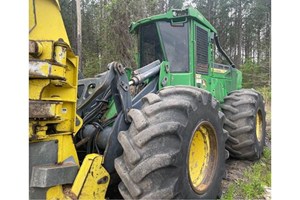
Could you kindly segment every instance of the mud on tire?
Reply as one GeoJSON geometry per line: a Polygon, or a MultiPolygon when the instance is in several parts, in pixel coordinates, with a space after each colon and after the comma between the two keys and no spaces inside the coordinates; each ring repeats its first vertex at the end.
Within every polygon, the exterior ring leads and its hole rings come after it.
{"type": "Polygon", "coordinates": [[[128,130],[119,133],[118,139],[124,150],[123,155],[115,160],[115,167],[122,181],[119,185],[119,191],[125,199],[164,199],[179,198],[210,199],[220,197],[221,191],[221,182],[225,169],[225,160],[228,156],[228,152],[225,151],[225,142],[228,136],[227,131],[223,130],[223,125],[224,117],[223,113],[218,111],[218,104],[209,93],[203,90],[191,87],[176,86],[178,87],[167,87],[163,89],[157,94],[150,93],[143,98],[143,105],[141,110],[134,109],[130,110],[129,115],[133,122],[128,130]],[[214,130],[216,146],[212,146],[215,150],[215,157],[209,155],[209,159],[214,160],[214,168],[210,169],[210,176],[205,176],[203,183],[208,185],[206,189],[200,193],[195,190],[190,180],[189,171],[189,149],[195,130],[201,122],[209,123],[214,130]]]}
{"type": "Polygon", "coordinates": [[[221,106],[222,110],[225,115],[225,122],[224,127],[229,133],[229,137],[226,143],[226,147],[229,151],[231,156],[237,158],[241,159],[256,160],[260,158],[265,144],[266,130],[266,122],[265,118],[266,114],[262,95],[256,91],[252,89],[241,89],[243,90],[232,91],[226,98],[225,96],[224,102],[221,106]]]}

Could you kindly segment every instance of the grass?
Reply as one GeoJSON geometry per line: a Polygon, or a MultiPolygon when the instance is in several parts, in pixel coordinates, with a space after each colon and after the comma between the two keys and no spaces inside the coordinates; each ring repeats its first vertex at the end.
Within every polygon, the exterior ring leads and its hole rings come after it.
{"type": "Polygon", "coordinates": [[[226,192],[222,197],[222,199],[229,199],[227,200],[236,199],[264,199],[265,187],[270,187],[271,185],[271,150],[269,147],[265,147],[262,158],[251,166],[250,168],[245,171],[243,175],[243,179],[238,180],[237,182],[233,183],[230,184],[227,191],[226,192]]]}

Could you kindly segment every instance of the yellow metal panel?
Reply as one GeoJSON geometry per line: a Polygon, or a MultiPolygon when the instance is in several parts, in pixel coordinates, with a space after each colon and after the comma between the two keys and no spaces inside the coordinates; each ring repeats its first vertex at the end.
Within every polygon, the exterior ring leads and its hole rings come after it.
{"type": "MultiPolygon", "coordinates": [[[[57,5],[58,5],[56,1],[50,0],[44,1],[46,0],[36,0],[34,1],[35,5],[36,21],[36,25],[30,33],[30,39],[35,40],[51,40],[56,41],[60,38],[61,38],[69,45],[70,45],[62,18],[59,10],[57,5]]],[[[30,18],[32,17],[30,14],[30,18]]]]}
{"type": "Polygon", "coordinates": [[[74,87],[69,85],[64,82],[66,81],[57,81],[51,80],[51,84],[44,88],[44,89],[42,92],[42,99],[45,100],[55,100],[59,99],[62,101],[73,102],[75,103],[77,99],[77,96],[75,99],[74,94],[77,94],[77,90],[75,86],[74,87]]]}
{"type": "MultiPolygon", "coordinates": [[[[48,101],[50,106],[46,106],[47,112],[54,116],[59,116],[56,118],[33,118],[29,119],[29,136],[30,142],[46,141],[55,140],[58,144],[58,156],[57,163],[60,163],[72,156],[79,167],[79,161],[73,140],[73,136],[79,129],[82,123],[75,128],[76,110],[77,90],[78,58],[71,50],[70,45],[60,11],[58,0],[29,0],[29,27],[30,31],[29,38],[35,46],[28,46],[33,48],[29,52],[30,67],[29,68],[29,100],[48,101]]],[[[65,199],[69,197],[64,195],[62,185],[51,187],[47,192],[47,199],[65,199]]]]}
{"type": "Polygon", "coordinates": [[[46,196],[46,199],[49,200],[55,200],[66,199],[68,198],[64,195],[63,190],[61,185],[57,185],[57,186],[52,187],[48,189],[46,196]]]}
{"type": "Polygon", "coordinates": [[[104,199],[109,182],[110,178],[109,174],[101,164],[103,160],[103,157],[97,154],[90,154],[85,157],[85,158],[83,162],[76,178],[72,187],[71,191],[76,195],[78,199],[104,199]]]}
{"type": "Polygon", "coordinates": [[[46,79],[33,79],[29,80],[29,99],[32,100],[39,100],[41,99],[41,95],[43,90],[46,86],[50,84],[50,80],[46,79]]]}
{"type": "Polygon", "coordinates": [[[34,14],[35,11],[34,4],[33,5],[33,0],[29,0],[29,30],[31,30],[36,24],[35,12],[34,14]]]}
{"type": "MultiPolygon", "coordinates": [[[[44,66],[42,65],[39,69],[43,74],[44,76],[48,76],[47,78],[41,79],[31,78],[29,81],[29,96],[30,100],[56,101],[62,102],[61,111],[61,120],[57,126],[57,132],[71,132],[74,134],[78,131],[81,125],[75,128],[76,112],[77,88],[77,70],[78,58],[73,53],[68,51],[66,56],[68,56],[66,66],[64,67],[49,64],[44,66]],[[53,77],[64,77],[64,80],[58,80],[48,79],[50,75],[53,77]]],[[[44,62],[33,60],[32,63],[36,63],[32,65],[37,65],[37,63],[47,63],[44,62]]],[[[44,52],[48,52],[44,47],[44,52]]]]}
{"type": "Polygon", "coordinates": [[[52,138],[54,138],[58,140],[58,163],[63,162],[63,161],[71,156],[75,159],[75,163],[79,166],[79,161],[77,157],[77,153],[74,145],[72,135],[68,134],[64,135],[57,135],[52,138]]]}
{"type": "Polygon", "coordinates": [[[75,127],[74,136],[75,136],[77,132],[78,132],[81,127],[83,123],[83,121],[79,115],[76,115],[76,119],[80,122],[79,123],[77,126],[75,122],[75,127]]]}

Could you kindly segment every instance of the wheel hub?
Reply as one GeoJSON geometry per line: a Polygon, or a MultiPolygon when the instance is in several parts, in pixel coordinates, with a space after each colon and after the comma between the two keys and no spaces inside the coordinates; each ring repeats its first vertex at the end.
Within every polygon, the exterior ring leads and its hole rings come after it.
{"type": "Polygon", "coordinates": [[[263,125],[262,120],[262,114],[260,110],[259,109],[256,115],[256,135],[258,142],[261,142],[263,137],[263,130],[262,123],[263,125]]]}
{"type": "Polygon", "coordinates": [[[197,127],[194,132],[190,143],[189,150],[188,166],[189,170],[189,179],[194,191],[199,194],[204,193],[210,185],[215,173],[216,166],[217,162],[217,145],[216,134],[214,129],[212,125],[208,122],[201,122],[197,127]]]}

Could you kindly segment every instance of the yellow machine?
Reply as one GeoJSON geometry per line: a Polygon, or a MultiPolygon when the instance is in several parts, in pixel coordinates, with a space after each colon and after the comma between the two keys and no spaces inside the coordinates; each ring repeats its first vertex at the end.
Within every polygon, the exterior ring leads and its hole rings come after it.
{"type": "Polygon", "coordinates": [[[73,142],[73,137],[81,126],[82,120],[76,114],[77,87],[78,81],[77,77],[78,73],[78,57],[73,54],[70,45],[60,11],[58,0],[29,0],[29,68],[29,180],[29,199],[104,199],[110,177],[106,170],[102,167],[103,157],[97,154],[90,154],[86,156],[80,168],[75,146],[73,142]]]}

